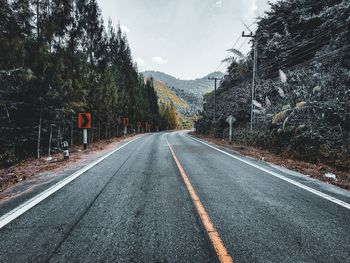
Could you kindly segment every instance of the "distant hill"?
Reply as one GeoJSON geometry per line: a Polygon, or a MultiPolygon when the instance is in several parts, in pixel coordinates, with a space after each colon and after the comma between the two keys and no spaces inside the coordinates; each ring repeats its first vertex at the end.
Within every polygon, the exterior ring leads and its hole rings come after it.
{"type": "Polygon", "coordinates": [[[177,96],[189,105],[188,112],[193,115],[197,112],[202,110],[203,102],[203,95],[210,92],[214,89],[214,82],[208,79],[210,77],[223,77],[224,74],[221,72],[215,72],[208,75],[204,77],[192,80],[184,80],[178,79],[168,74],[156,71],[146,71],[142,73],[146,77],[153,77],[153,79],[158,80],[162,82],[177,96]]]}
{"type": "Polygon", "coordinates": [[[184,100],[180,98],[171,90],[167,87],[165,83],[156,79],[154,79],[154,86],[160,101],[167,103],[173,102],[178,112],[182,114],[187,115],[189,114],[189,105],[184,100]]]}

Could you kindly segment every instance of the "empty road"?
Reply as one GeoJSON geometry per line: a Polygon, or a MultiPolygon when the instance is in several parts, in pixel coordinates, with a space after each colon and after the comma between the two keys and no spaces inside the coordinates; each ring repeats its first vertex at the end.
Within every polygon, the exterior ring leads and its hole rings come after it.
{"type": "MultiPolygon", "coordinates": [[[[350,262],[350,193],[305,177],[297,176],[278,170],[258,161],[236,155],[231,156],[193,139],[184,132],[147,134],[129,143],[83,173],[60,189],[49,195],[36,205],[9,222],[0,229],[0,262],[231,262],[350,262]]],[[[1,221],[6,222],[9,211],[0,206],[1,221]]]]}

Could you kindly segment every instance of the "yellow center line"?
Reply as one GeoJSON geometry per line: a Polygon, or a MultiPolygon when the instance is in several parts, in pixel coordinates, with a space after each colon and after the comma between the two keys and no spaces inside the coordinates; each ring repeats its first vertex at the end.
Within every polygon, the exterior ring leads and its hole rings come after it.
{"type": "Polygon", "coordinates": [[[172,148],[167,139],[166,140],[167,144],[172,154],[174,160],[176,164],[186,186],[190,194],[190,196],[195,206],[201,220],[206,230],[214,248],[218,256],[221,263],[234,263],[232,258],[225,247],[221,238],[204,207],[202,203],[196,193],[191,183],[182,166],[176,156],[172,148]]]}

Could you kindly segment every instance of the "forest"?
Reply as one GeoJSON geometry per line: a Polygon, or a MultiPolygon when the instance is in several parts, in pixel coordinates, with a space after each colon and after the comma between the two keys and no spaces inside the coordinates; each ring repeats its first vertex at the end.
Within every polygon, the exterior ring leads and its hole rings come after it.
{"type": "Polygon", "coordinates": [[[49,137],[52,130],[52,142],[54,149],[59,150],[63,140],[76,145],[81,143],[81,132],[77,127],[77,112],[90,112],[92,116],[92,128],[89,134],[89,142],[121,135],[123,117],[129,119],[128,132],[135,131],[137,122],[150,122],[154,131],[159,124],[163,130],[169,126],[168,120],[171,110],[171,105],[162,105],[160,113],[157,96],[151,79],[144,79],[133,60],[126,36],[122,31],[119,24],[115,28],[110,20],[106,25],[102,18],[100,8],[95,0],[6,0],[0,2],[0,150],[0,166],[6,167],[28,157],[39,157],[47,152],[49,137]]]}
{"type": "Polygon", "coordinates": [[[197,133],[212,134],[219,138],[228,138],[228,123],[224,120],[231,114],[237,120],[234,124],[234,140],[239,143],[256,146],[280,155],[314,163],[325,163],[345,171],[350,171],[350,2],[346,0],[327,0],[323,1],[311,0],[285,0],[270,4],[270,9],[257,19],[257,28],[255,34],[257,57],[256,83],[253,104],[252,100],[252,84],[254,49],[246,55],[234,48],[230,49],[229,64],[226,74],[217,92],[217,122],[213,121],[214,109],[214,92],[205,95],[204,109],[196,125],[197,133]],[[251,123],[251,109],[253,113],[253,120],[251,123]]]}

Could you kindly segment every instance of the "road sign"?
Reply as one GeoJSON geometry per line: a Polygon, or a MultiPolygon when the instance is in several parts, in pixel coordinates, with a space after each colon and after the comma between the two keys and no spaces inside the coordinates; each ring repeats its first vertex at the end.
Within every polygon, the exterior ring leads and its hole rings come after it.
{"type": "Polygon", "coordinates": [[[91,113],[78,113],[78,128],[81,129],[91,129],[91,113]]]}
{"type": "Polygon", "coordinates": [[[138,132],[139,134],[141,130],[140,129],[142,124],[139,120],[136,124],[138,132]]]}
{"type": "Polygon", "coordinates": [[[127,118],[123,118],[123,124],[124,126],[128,126],[129,124],[129,119],[127,118]]]}
{"type": "Polygon", "coordinates": [[[236,119],[231,115],[227,118],[226,119],[226,120],[229,124],[229,143],[232,143],[232,139],[233,127],[232,127],[234,122],[236,122],[236,119]]]}
{"type": "Polygon", "coordinates": [[[236,123],[236,119],[231,115],[230,116],[226,118],[226,123],[227,121],[230,125],[234,123],[235,121],[236,123]]]}

